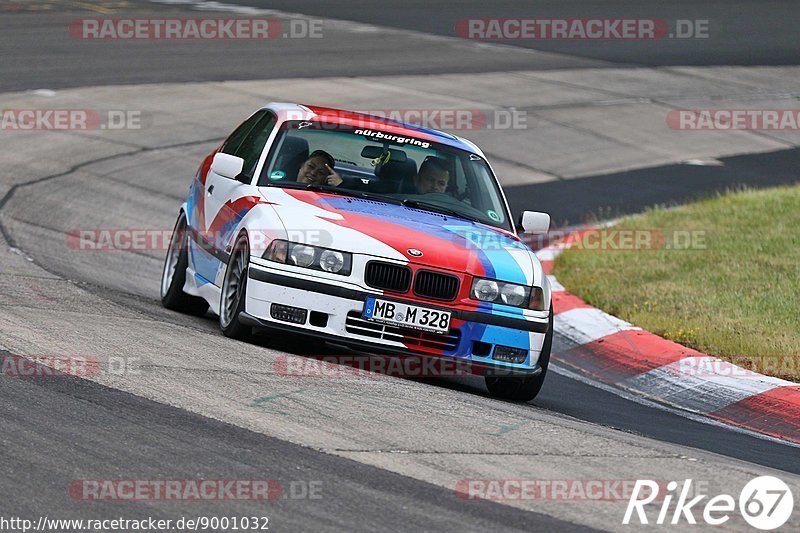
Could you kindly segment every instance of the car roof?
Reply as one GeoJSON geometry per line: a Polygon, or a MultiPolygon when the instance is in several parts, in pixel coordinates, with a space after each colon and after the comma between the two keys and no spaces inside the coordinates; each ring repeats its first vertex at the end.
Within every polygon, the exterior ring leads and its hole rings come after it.
{"type": "Polygon", "coordinates": [[[378,116],[340,109],[292,103],[272,102],[263,107],[277,113],[279,122],[290,120],[318,120],[330,123],[346,125],[355,125],[367,129],[378,129],[399,135],[404,135],[450,146],[470,152],[485,158],[484,154],[475,144],[468,140],[445,132],[402,122],[378,116]]]}

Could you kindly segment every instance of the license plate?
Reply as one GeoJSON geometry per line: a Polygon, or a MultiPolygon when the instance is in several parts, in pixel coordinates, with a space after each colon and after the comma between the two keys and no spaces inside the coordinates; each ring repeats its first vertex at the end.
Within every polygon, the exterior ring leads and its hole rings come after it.
{"type": "Polygon", "coordinates": [[[451,314],[450,312],[433,309],[370,297],[366,299],[365,305],[362,315],[364,319],[382,323],[437,333],[449,333],[451,314]]]}

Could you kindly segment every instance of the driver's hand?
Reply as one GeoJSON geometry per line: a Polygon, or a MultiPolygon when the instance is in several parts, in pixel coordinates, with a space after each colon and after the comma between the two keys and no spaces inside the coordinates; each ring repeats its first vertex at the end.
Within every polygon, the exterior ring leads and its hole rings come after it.
{"type": "Polygon", "coordinates": [[[338,186],[343,182],[343,178],[334,171],[329,165],[325,164],[326,167],[330,173],[327,177],[325,181],[327,185],[334,186],[338,186]]]}

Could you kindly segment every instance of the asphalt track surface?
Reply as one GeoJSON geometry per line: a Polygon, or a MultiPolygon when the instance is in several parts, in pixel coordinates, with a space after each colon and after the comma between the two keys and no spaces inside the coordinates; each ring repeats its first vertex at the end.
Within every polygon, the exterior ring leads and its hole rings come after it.
{"type": "MultiPolygon", "coordinates": [[[[4,451],[0,492],[4,511],[22,514],[80,515],[88,504],[68,499],[62,487],[71,480],[82,477],[129,478],[213,477],[248,478],[268,472],[281,480],[318,478],[335,497],[312,501],[280,501],[269,508],[270,517],[290,530],[479,530],[575,529],[579,527],[545,515],[488,502],[463,502],[446,489],[389,471],[311,449],[76,378],[59,378],[51,380],[4,380],[0,392],[0,440],[4,451]]],[[[429,61],[393,62],[391,46],[375,50],[373,34],[343,46],[351,55],[341,60],[342,50],[318,49],[314,43],[288,43],[260,66],[245,48],[235,61],[216,47],[184,54],[145,51],[124,44],[90,54],[92,61],[80,61],[86,49],[72,49],[54,36],[66,19],[86,13],[58,6],[44,15],[2,14],[6,33],[1,44],[5,76],[0,91],[113,84],[305,76],[452,72],[602,66],[612,62],[628,64],[795,64],[796,40],[785,15],[788,3],[740,3],[710,12],[653,2],[639,6],[640,16],[671,18],[708,18],[729,29],[752,23],[748,41],[733,39],[690,50],[686,41],[658,49],[575,46],[537,47],[560,55],[533,58],[509,51],[498,61],[472,62],[456,45],[429,61]]],[[[596,424],[607,429],[707,451],[796,474],[800,472],[796,449],[720,427],[689,420],[677,414],[635,402],[552,371],[541,395],[526,408],[596,424]]],[[[684,182],[674,182],[669,168],[664,167],[515,187],[511,207],[529,207],[533,201],[553,206],[554,219],[575,222],[608,205],[615,213],[634,212],[654,203],[679,202],[731,186],[716,167],[694,167],[684,182]],[[658,185],[642,190],[629,185],[643,177],[658,185]],[[558,202],[568,194],[574,202],[558,202]]],[[[420,17],[419,12],[359,2],[338,7],[335,17],[445,35],[451,20],[471,16],[530,16],[530,8],[521,2],[493,8],[464,4],[420,17]]],[[[106,283],[36,250],[32,257],[47,271],[78,282],[81,289],[110,302],[205,331],[214,331],[214,320],[168,316],[153,300],[106,283]]],[[[796,181],[796,150],[730,159],[724,170],[740,183],[761,186],[796,181]]],[[[540,5],[536,16],[616,16],[591,3],[565,4],[540,5]]],[[[169,517],[197,512],[174,504],[150,503],[127,507],[126,511],[169,517]]],[[[472,382],[431,380],[424,385],[480,398],[486,391],[472,382]]],[[[331,16],[329,5],[310,2],[275,3],[269,7],[316,16],[331,16]]],[[[252,505],[231,503],[212,508],[217,515],[253,511],[252,505]]],[[[118,504],[93,504],[92,513],[118,514],[118,504]]],[[[9,244],[23,244],[30,239],[4,227],[9,244]]],[[[274,348],[304,353],[299,347],[267,343],[274,348]]],[[[15,199],[6,195],[0,209],[12,208],[15,199]]],[[[152,8],[147,12],[181,11],[182,7],[152,8]]]]}
{"type": "MultiPolygon", "coordinates": [[[[796,22],[800,6],[793,1],[669,2],[603,2],[551,0],[534,4],[517,0],[498,2],[466,1],[451,5],[437,3],[434,9],[426,0],[397,3],[358,1],[336,4],[318,0],[260,2],[251,0],[227,3],[298,13],[312,17],[344,19],[378,26],[385,29],[342,36],[333,43],[326,38],[322,47],[312,39],[277,40],[266,50],[239,42],[193,44],[161,42],[157,48],[144,43],[118,42],[89,43],[91,61],[85,61],[87,43],[65,38],[65,22],[81,16],[111,16],[121,13],[185,13],[180,6],[162,6],[145,1],[99,2],[97,10],[85,10],[86,3],[64,0],[55,2],[35,1],[9,13],[35,12],[35,17],[4,17],[4,36],[0,44],[4,75],[0,81],[0,91],[130,83],[370,75],[470,72],[615,66],[724,65],[797,65],[796,22]],[[709,38],[700,39],[667,39],[651,41],[501,41],[508,48],[492,56],[478,57],[466,43],[447,43],[421,38],[417,44],[399,46],[390,28],[453,37],[457,20],[471,17],[640,18],[664,19],[673,26],[675,20],[709,20],[709,38]],[[527,48],[551,53],[535,56],[524,53],[527,48]]],[[[332,25],[325,31],[336,32],[332,25]]]]}
{"type": "Polygon", "coordinates": [[[452,491],[346,459],[333,460],[326,454],[147,400],[85,380],[67,377],[5,383],[0,390],[0,399],[6,407],[2,417],[4,459],[0,468],[3,480],[3,513],[35,518],[43,513],[53,517],[79,516],[89,508],[100,515],[115,516],[124,510],[124,515],[177,520],[183,516],[268,516],[273,528],[282,531],[428,531],[481,530],[528,531],[531,525],[558,531],[590,531],[582,527],[536,513],[513,509],[488,501],[467,501],[456,497],[452,491]],[[268,502],[235,502],[222,505],[166,502],[134,502],[123,505],[112,502],[76,502],[65,495],[65,489],[81,471],[91,471],[100,479],[129,478],[132,471],[141,479],[185,479],[188,471],[203,479],[265,479],[280,480],[284,498],[268,502]]]}
{"type": "MultiPolygon", "coordinates": [[[[455,25],[457,21],[470,18],[534,18],[538,19],[589,18],[659,19],[666,21],[674,36],[676,20],[706,20],[709,28],[708,38],[648,40],[629,42],[517,40],[491,41],[513,46],[565,54],[563,67],[575,57],[607,62],[640,66],[697,65],[795,65],[798,61],[795,20],[800,12],[800,6],[790,0],[754,2],[746,0],[711,2],[697,2],[692,0],[627,2],[623,1],[595,2],[584,0],[541,0],[534,2],[515,0],[492,1],[468,0],[448,5],[437,5],[435,10],[429,10],[430,3],[422,0],[390,4],[365,0],[356,0],[335,8],[337,18],[446,36],[456,35],[455,25]]],[[[279,0],[268,4],[274,9],[322,17],[333,17],[329,3],[318,0],[279,0]]],[[[255,6],[264,5],[256,0],[238,0],[237,4],[255,6]]]]}
{"type": "Polygon", "coordinates": [[[696,166],[675,164],[531,185],[518,185],[510,188],[509,205],[516,214],[532,207],[543,209],[547,206],[555,206],[551,211],[554,220],[563,225],[593,222],[600,216],[607,218],[636,213],[655,205],[674,205],[710,196],[722,191],[744,187],[759,188],[793,184],[798,182],[797,165],[800,160],[800,149],[788,149],[768,153],[726,157],[718,159],[723,165],[715,166],[696,166]],[[563,198],[569,198],[570,202],[563,202],[563,198]]]}
{"type": "MultiPolygon", "coordinates": [[[[79,2],[63,2],[67,4],[33,14],[21,9],[4,16],[4,32],[15,35],[13,39],[4,37],[0,43],[4,74],[0,84],[0,91],[25,90],[33,87],[53,89],[93,85],[284,78],[439,73],[521,69],[602,66],[606,62],[560,55],[532,56],[523,49],[501,50],[489,56],[471,54],[474,43],[450,42],[421,38],[416,42],[401,41],[398,31],[342,32],[336,23],[326,23],[323,39],[271,39],[266,47],[243,41],[188,42],[172,41],[148,42],[84,41],[70,37],[66,26],[76,18],[101,16],[105,14],[78,8],[79,2]]],[[[124,9],[114,9],[108,16],[116,15],[162,17],[174,15],[210,16],[214,13],[189,11],[181,7],[137,1],[127,3],[124,9]]]]}

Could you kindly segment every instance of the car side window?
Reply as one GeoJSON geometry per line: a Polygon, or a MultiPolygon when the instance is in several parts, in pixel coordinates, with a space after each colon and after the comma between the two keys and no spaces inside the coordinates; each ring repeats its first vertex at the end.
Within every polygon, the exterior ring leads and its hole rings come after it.
{"type": "Polygon", "coordinates": [[[244,139],[233,155],[240,157],[244,160],[243,171],[244,174],[252,177],[261,154],[267,141],[275,126],[277,121],[276,117],[270,112],[268,112],[257,121],[244,139]]]}
{"type": "Polygon", "coordinates": [[[263,118],[269,111],[261,110],[254,114],[233,131],[222,145],[220,152],[231,155],[235,155],[243,140],[248,135],[259,120],[263,118]]]}

